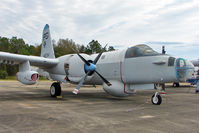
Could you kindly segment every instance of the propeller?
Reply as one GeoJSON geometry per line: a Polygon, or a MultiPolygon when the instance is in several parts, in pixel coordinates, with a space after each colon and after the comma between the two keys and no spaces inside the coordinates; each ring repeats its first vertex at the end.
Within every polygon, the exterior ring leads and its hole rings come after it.
{"type": "Polygon", "coordinates": [[[84,75],[78,85],[73,91],[74,94],[78,94],[79,90],[83,84],[87,77],[88,76],[92,75],[94,72],[98,75],[99,75],[100,78],[109,86],[113,85],[106,79],[97,71],[96,70],[97,66],[96,65],[101,56],[105,50],[105,49],[107,45],[107,43],[104,48],[102,50],[97,56],[94,61],[90,61],[90,60],[88,61],[82,57],[79,53],[79,52],[76,51],[78,56],[79,56],[81,60],[85,63],[84,66],[84,70],[85,68],[86,75],[84,75]]]}

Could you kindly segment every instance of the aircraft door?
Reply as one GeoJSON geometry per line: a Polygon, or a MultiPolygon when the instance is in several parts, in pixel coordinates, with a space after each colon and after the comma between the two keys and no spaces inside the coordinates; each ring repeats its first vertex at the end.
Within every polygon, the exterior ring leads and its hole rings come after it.
{"type": "Polygon", "coordinates": [[[64,64],[64,69],[67,77],[69,74],[69,61],[73,55],[71,55],[67,58],[66,59],[66,60],[64,64]]]}

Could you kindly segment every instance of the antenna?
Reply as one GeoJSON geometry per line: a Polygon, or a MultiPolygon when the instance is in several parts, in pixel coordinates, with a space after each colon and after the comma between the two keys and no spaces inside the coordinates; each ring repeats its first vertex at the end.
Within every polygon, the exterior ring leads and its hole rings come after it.
{"type": "Polygon", "coordinates": [[[162,54],[166,54],[165,47],[166,46],[162,46],[162,54]]]}

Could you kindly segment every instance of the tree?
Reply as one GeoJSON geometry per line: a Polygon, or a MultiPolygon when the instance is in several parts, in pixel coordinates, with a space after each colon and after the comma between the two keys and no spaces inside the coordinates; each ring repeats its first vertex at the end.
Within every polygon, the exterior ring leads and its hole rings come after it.
{"type": "Polygon", "coordinates": [[[70,39],[59,39],[58,43],[56,43],[58,44],[54,46],[55,56],[58,57],[63,55],[75,53],[76,52],[72,49],[77,49],[77,47],[75,43],[72,39],[68,40],[70,39]]]}
{"type": "Polygon", "coordinates": [[[32,55],[39,56],[41,55],[41,45],[38,45],[34,47],[34,52],[33,50],[32,55]]]}
{"type": "Polygon", "coordinates": [[[102,48],[101,44],[96,40],[92,40],[91,43],[90,41],[86,48],[86,51],[84,51],[88,54],[98,53],[101,52],[102,48]]]}
{"type": "Polygon", "coordinates": [[[113,46],[109,46],[108,51],[114,51],[115,50],[113,46]]]}
{"type": "Polygon", "coordinates": [[[8,75],[8,73],[4,70],[0,70],[0,79],[5,79],[8,75]]]}
{"type": "Polygon", "coordinates": [[[77,44],[76,46],[79,52],[81,53],[85,53],[87,49],[84,45],[79,45],[77,44]]]}
{"type": "Polygon", "coordinates": [[[13,37],[8,41],[10,42],[9,47],[9,52],[13,53],[26,55],[30,55],[29,50],[28,51],[29,45],[27,44],[25,44],[24,40],[20,38],[18,39],[17,37],[13,37]]]}
{"type": "Polygon", "coordinates": [[[8,49],[9,51],[9,46],[10,42],[9,44],[9,39],[4,37],[0,37],[0,51],[9,52],[8,49]]]}

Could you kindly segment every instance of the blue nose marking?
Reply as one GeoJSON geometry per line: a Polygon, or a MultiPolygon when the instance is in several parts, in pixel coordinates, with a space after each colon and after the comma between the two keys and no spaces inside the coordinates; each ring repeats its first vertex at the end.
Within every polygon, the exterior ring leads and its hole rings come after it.
{"type": "Polygon", "coordinates": [[[96,70],[96,65],[92,63],[90,63],[90,66],[89,66],[85,64],[84,65],[84,69],[87,74],[88,71],[92,71],[96,70]]]}

